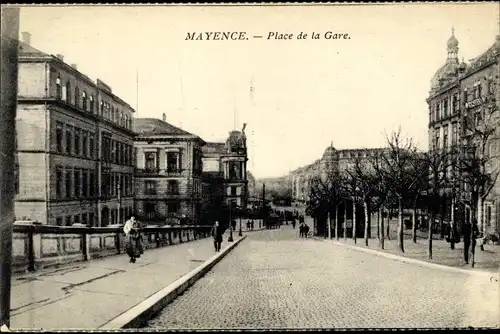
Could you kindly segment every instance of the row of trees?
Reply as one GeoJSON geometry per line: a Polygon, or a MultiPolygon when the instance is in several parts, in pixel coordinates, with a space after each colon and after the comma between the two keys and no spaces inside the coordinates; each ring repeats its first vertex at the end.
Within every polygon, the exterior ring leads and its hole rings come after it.
{"type": "MultiPolygon", "coordinates": [[[[399,249],[404,253],[404,233],[403,214],[405,209],[412,213],[412,241],[417,242],[417,212],[420,210],[430,218],[428,233],[428,256],[432,259],[432,226],[439,215],[444,218],[440,207],[444,195],[451,199],[450,212],[450,240],[452,249],[457,236],[457,221],[477,221],[480,226],[484,226],[483,202],[493,187],[499,174],[498,158],[490,148],[492,140],[497,140],[495,130],[499,127],[497,101],[498,88],[488,85],[488,93],[483,98],[483,105],[472,113],[462,113],[460,120],[461,138],[449,146],[445,144],[425,152],[419,151],[411,139],[405,138],[400,130],[387,137],[387,147],[379,150],[365,157],[356,156],[349,160],[349,164],[343,168],[336,164],[314,179],[310,187],[309,211],[318,213],[327,211],[334,224],[333,229],[339,239],[339,208],[352,205],[353,217],[352,237],[356,243],[356,207],[364,207],[364,241],[368,246],[371,213],[377,213],[377,218],[380,246],[384,249],[385,227],[384,213],[395,209],[398,213],[398,224],[397,239],[399,249]],[[461,217],[457,216],[457,212],[462,212],[461,217]],[[462,207],[463,211],[457,210],[462,207]]],[[[346,212],[344,208],[344,238],[347,238],[346,212]]],[[[472,233],[468,238],[475,238],[472,233]]]]}

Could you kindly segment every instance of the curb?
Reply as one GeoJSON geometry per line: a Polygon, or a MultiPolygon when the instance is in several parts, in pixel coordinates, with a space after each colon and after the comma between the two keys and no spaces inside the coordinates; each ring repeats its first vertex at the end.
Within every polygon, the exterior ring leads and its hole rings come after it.
{"type": "Polygon", "coordinates": [[[130,309],[97,328],[100,330],[116,330],[128,328],[138,328],[153,317],[178,296],[186,290],[215,266],[218,262],[241,242],[247,237],[245,236],[234,242],[228,247],[211,257],[202,264],[166,287],[160,290],[130,309]]]}
{"type": "MultiPolygon", "coordinates": [[[[499,280],[499,273],[490,272],[479,270],[470,270],[458,268],[453,267],[439,264],[432,263],[420,260],[405,257],[397,255],[375,250],[363,248],[358,246],[354,246],[332,240],[331,242],[333,244],[350,248],[354,250],[364,252],[398,261],[401,262],[414,264],[426,267],[467,274],[472,275],[480,276],[491,280],[494,279],[499,280]]],[[[327,242],[330,240],[314,237],[312,237],[316,240],[321,241],[327,242]]]]}

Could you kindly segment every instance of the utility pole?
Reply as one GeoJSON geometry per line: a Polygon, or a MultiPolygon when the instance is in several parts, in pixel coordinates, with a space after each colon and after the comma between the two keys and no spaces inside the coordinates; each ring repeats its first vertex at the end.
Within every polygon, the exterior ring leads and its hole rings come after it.
{"type": "Polygon", "coordinates": [[[15,191],[14,186],[14,178],[16,146],[16,138],[15,123],[17,104],[18,72],[18,46],[20,8],[4,7],[1,11],[1,78],[0,135],[0,241],[0,326],[3,332],[5,327],[10,327],[12,245],[13,224],[15,219],[14,206],[15,191]]]}

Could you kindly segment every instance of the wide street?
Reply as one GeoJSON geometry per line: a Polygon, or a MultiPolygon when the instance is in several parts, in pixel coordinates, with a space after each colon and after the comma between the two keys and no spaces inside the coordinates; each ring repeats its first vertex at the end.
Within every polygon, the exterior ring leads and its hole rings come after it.
{"type": "Polygon", "coordinates": [[[500,318],[498,303],[498,286],[486,278],[404,263],[312,239],[298,239],[298,231],[284,225],[280,230],[269,230],[252,233],[208,273],[149,322],[147,329],[209,329],[252,328],[406,328],[485,326],[497,326],[500,318]]]}

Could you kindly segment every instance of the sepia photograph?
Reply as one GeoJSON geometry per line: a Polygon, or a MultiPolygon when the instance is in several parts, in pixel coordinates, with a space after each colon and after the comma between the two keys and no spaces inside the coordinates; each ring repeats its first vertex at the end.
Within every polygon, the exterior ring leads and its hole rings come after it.
{"type": "Polygon", "coordinates": [[[46,4],[1,4],[0,207],[0,332],[30,331],[305,331],[465,329],[500,330],[500,2],[475,2],[300,3],[46,4]]]}

